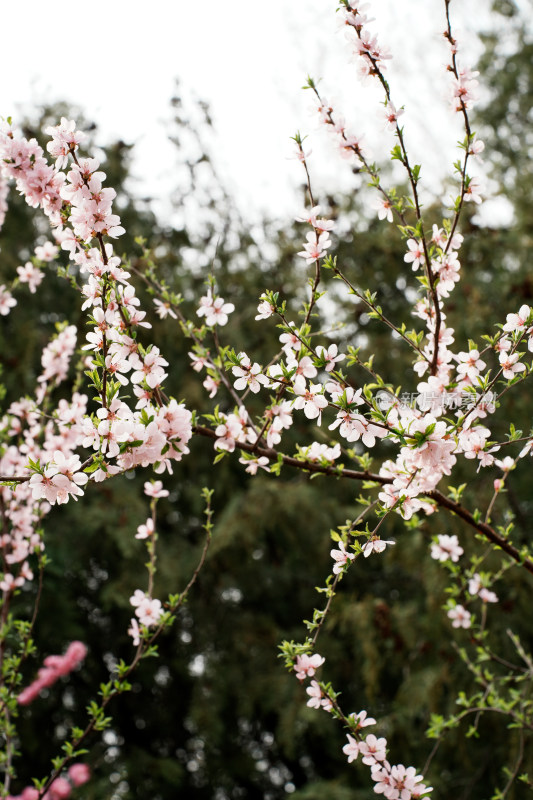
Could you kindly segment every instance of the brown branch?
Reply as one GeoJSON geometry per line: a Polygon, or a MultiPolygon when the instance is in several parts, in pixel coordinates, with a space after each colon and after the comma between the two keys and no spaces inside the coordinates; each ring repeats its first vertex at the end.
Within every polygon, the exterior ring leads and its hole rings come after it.
{"type": "MultiPolygon", "coordinates": [[[[266,448],[243,442],[237,442],[237,446],[242,450],[261,456],[266,456],[271,462],[281,460],[283,464],[312,473],[316,473],[362,481],[369,481],[384,485],[391,484],[394,479],[374,473],[341,468],[334,466],[325,466],[303,459],[299,459],[280,453],[272,448],[266,448]]],[[[518,549],[486,523],[477,520],[471,512],[460,504],[452,500],[438,490],[427,492],[423,495],[436,502],[437,505],[450,511],[460,518],[476,531],[502,550],[533,575],[533,561],[529,558],[524,558],[518,549]]],[[[193,433],[216,440],[218,437],[212,429],[198,425],[193,427],[193,433]]]]}

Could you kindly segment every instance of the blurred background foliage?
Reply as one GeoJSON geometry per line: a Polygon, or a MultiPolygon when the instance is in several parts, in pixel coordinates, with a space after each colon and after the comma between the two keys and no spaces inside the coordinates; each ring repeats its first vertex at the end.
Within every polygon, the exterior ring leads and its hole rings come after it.
{"type": "MultiPolygon", "coordinates": [[[[159,642],[159,658],[144,662],[135,675],[132,693],[114,702],[112,729],[89,743],[94,777],[77,795],[89,799],[275,800],[289,795],[300,800],[362,800],[372,793],[366,766],[348,765],[342,751],[344,732],[326,714],[306,708],[304,688],[280,666],[276,646],[284,639],[304,640],[303,622],[324,599],[315,592],[331,569],[329,530],[356,515],[359,486],[283,470],[279,481],[265,475],[249,478],[232,456],[213,466],[212,443],[198,438],[165,484],[172,494],[159,504],[159,550],[156,592],[161,597],[184,588],[203,547],[201,486],[214,487],[215,535],[207,563],[173,630],[159,642]]],[[[392,758],[422,768],[434,744],[423,737],[432,713],[453,713],[458,687],[467,688],[471,678],[456,652],[442,606],[445,599],[446,572],[429,557],[429,543],[434,533],[457,533],[467,555],[484,547],[460,522],[441,513],[405,528],[398,518],[387,520],[386,538],[396,538],[397,546],[351,570],[343,582],[316,649],[326,657],[325,677],[342,690],[342,705],[347,711],[367,708],[389,740],[392,758]]],[[[120,140],[97,150],[98,132],[77,108],[45,107],[24,123],[24,133],[41,139],[43,129],[65,115],[92,133],[86,149],[100,158],[127,233],[115,246],[141,272],[147,267],[135,238],[143,237],[156,262],[159,276],[184,297],[183,308],[192,318],[208,272],[213,270],[221,295],[237,307],[220,338],[265,364],[280,347],[274,321],[253,322],[258,297],[266,287],[289,299],[290,316],[296,320],[308,273],[296,253],[306,232],[303,225],[271,222],[250,229],[217,177],[216,162],[208,147],[211,121],[205,104],[189,110],[178,96],[173,99],[177,171],[182,178],[172,199],[174,226],[158,220],[148,198],[136,198],[129,179],[133,146],[120,140]]],[[[20,714],[21,756],[16,763],[21,788],[35,775],[45,775],[69,724],[81,724],[94,687],[106,679],[114,660],[131,656],[129,595],[146,582],[144,546],[133,535],[149,513],[141,488],[149,473],[139,470],[103,484],[92,485],[80,501],[54,510],[46,521],[46,546],[51,562],[45,583],[36,637],[40,654],[61,653],[71,639],[83,639],[90,651],[83,668],[20,714]]],[[[477,114],[474,126],[486,143],[486,160],[499,193],[512,208],[510,224],[482,224],[469,207],[463,219],[462,280],[448,305],[448,323],[455,328],[457,351],[494,328],[488,327],[533,298],[530,262],[533,176],[531,117],[533,70],[531,29],[512,1],[497,4],[506,35],[488,35],[480,68],[491,95],[477,114]]],[[[340,224],[334,251],[343,270],[357,286],[378,291],[378,301],[393,322],[407,320],[416,282],[403,261],[404,246],[395,228],[369,214],[365,177],[354,172],[353,192],[321,203],[340,224]]],[[[6,390],[3,406],[32,391],[43,347],[61,320],[79,325],[81,339],[85,323],[76,291],[51,267],[36,296],[19,286],[17,308],[0,325],[0,358],[6,390]]],[[[511,763],[517,742],[504,721],[482,720],[478,739],[465,739],[465,727],[446,735],[426,774],[440,798],[485,800],[502,778],[501,764],[511,763]]],[[[346,298],[325,274],[335,305],[323,305],[316,329],[331,330],[333,318],[344,326],[331,335],[342,345],[357,343],[389,382],[414,392],[410,352],[351,298],[346,298]]],[[[7,282],[47,237],[46,223],[13,192],[1,237],[0,282],[7,282]]],[[[167,392],[194,407],[205,408],[204,393],[186,355],[191,346],[172,319],[160,320],[153,315],[153,340],[170,362],[167,392]]],[[[530,581],[514,568],[497,588],[501,601],[489,614],[503,656],[510,655],[505,630],[511,626],[531,645],[530,581]]],[[[529,541],[531,508],[529,465],[523,461],[507,482],[508,494],[497,505],[496,522],[516,517],[515,541],[529,541]]],[[[492,493],[492,471],[472,476],[465,467],[453,482],[472,481],[464,502],[485,509],[492,493]]],[[[515,420],[527,433],[531,421],[526,388],[506,394],[502,420],[515,420]]],[[[298,422],[284,440],[284,451],[329,433],[298,422]]],[[[23,613],[32,607],[33,589],[17,598],[23,613]]],[[[138,285],[145,309],[153,305],[142,283],[138,285]]],[[[442,208],[427,209],[429,222],[438,222],[442,208]]],[[[524,787],[510,791],[508,798],[523,798],[524,787]]],[[[28,681],[39,664],[26,664],[28,681]]],[[[501,440],[508,422],[492,434],[501,440]]],[[[352,367],[354,380],[366,379],[352,367]]]]}

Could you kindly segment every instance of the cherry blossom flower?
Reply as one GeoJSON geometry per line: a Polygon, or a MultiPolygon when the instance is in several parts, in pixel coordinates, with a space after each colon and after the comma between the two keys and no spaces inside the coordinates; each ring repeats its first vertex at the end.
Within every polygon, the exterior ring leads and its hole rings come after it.
{"type": "Polygon", "coordinates": [[[531,308],[527,305],[523,304],[520,308],[517,314],[512,313],[507,315],[506,322],[503,326],[503,330],[506,332],[511,333],[524,330],[531,315],[531,308]]]}
{"type": "Polygon", "coordinates": [[[481,587],[478,593],[478,597],[485,603],[498,603],[498,596],[494,592],[490,590],[485,587],[481,587]]]}
{"type": "Polygon", "coordinates": [[[387,545],[394,545],[396,542],[389,540],[382,540],[378,537],[373,537],[372,539],[368,540],[362,548],[362,551],[365,558],[369,557],[373,553],[381,553],[385,550],[387,545]]]}
{"type": "Polygon", "coordinates": [[[468,581],[468,590],[471,595],[479,597],[484,603],[494,603],[498,602],[498,597],[494,592],[483,586],[481,577],[479,573],[475,573],[468,581]]]}
{"type": "Polygon", "coordinates": [[[314,708],[322,708],[327,711],[332,710],[332,704],[328,697],[323,695],[321,688],[316,680],[312,680],[311,685],[307,687],[306,691],[310,698],[307,702],[307,706],[314,708]]]}
{"type": "Polygon", "coordinates": [[[455,628],[461,627],[466,629],[471,626],[471,614],[462,605],[458,604],[448,610],[447,615],[452,622],[452,626],[455,628]]]}
{"type": "Polygon", "coordinates": [[[519,373],[526,370],[526,365],[518,361],[520,354],[516,353],[510,354],[503,352],[499,353],[499,359],[502,370],[503,377],[509,380],[511,380],[519,373]]]}
{"type": "Polygon", "coordinates": [[[353,761],[357,759],[359,752],[359,743],[349,734],[347,734],[348,744],[344,745],[342,749],[345,754],[348,758],[348,763],[352,763],[353,761]]]}
{"type": "Polygon", "coordinates": [[[358,730],[364,727],[371,726],[376,724],[376,720],[374,718],[368,717],[366,710],[362,710],[357,713],[351,713],[349,716],[350,720],[357,725],[357,730],[358,730]]]}
{"type": "Polygon", "coordinates": [[[231,368],[233,373],[238,379],[234,382],[234,386],[237,391],[243,391],[248,387],[254,393],[258,393],[260,389],[261,384],[268,385],[269,381],[267,377],[261,373],[261,367],[257,362],[251,363],[249,357],[244,353],[239,353],[240,364],[231,368]]]}
{"type": "Polygon", "coordinates": [[[305,416],[309,419],[317,419],[318,424],[320,424],[321,418],[321,411],[328,406],[328,402],[322,393],[322,384],[311,384],[308,390],[299,391],[299,387],[295,387],[295,392],[298,396],[294,402],[294,408],[299,409],[303,409],[305,416]]]}
{"type": "Polygon", "coordinates": [[[228,315],[235,310],[235,306],[231,303],[225,303],[223,298],[219,297],[213,300],[211,296],[208,295],[200,299],[200,306],[197,311],[198,316],[206,316],[206,325],[210,327],[217,325],[223,326],[227,324],[228,320],[228,315]]]}
{"type": "Polygon", "coordinates": [[[338,354],[337,344],[333,343],[327,349],[321,345],[317,346],[316,351],[318,356],[326,361],[325,369],[329,372],[333,371],[335,368],[335,364],[345,359],[345,354],[338,354]]]}
{"type": "Polygon", "coordinates": [[[325,662],[324,658],[318,654],[314,654],[310,656],[306,654],[298,655],[293,669],[296,671],[296,676],[298,680],[303,680],[308,677],[312,677],[317,669],[325,662]]]}
{"type": "Polygon", "coordinates": [[[363,763],[371,766],[377,762],[386,760],[386,753],[387,741],[384,737],[378,738],[373,734],[369,734],[364,741],[359,743],[359,750],[363,757],[363,763]]]}
{"type": "Polygon", "coordinates": [[[386,220],[391,223],[393,222],[393,216],[392,205],[390,201],[386,198],[382,197],[376,197],[372,203],[372,207],[377,211],[379,220],[386,220]]]}
{"type": "Polygon", "coordinates": [[[275,312],[275,308],[270,301],[269,302],[263,293],[260,298],[260,302],[257,308],[257,315],[255,316],[255,320],[267,319],[272,316],[275,312]]]}
{"type": "Polygon", "coordinates": [[[486,363],[480,359],[480,355],[478,349],[473,349],[468,352],[459,352],[456,358],[458,362],[457,372],[458,376],[461,380],[467,377],[473,382],[476,380],[482,370],[486,367],[486,363]]]}
{"type": "Polygon", "coordinates": [[[457,77],[453,76],[453,90],[454,106],[457,111],[461,110],[463,106],[467,109],[471,107],[473,101],[477,99],[475,91],[478,85],[477,79],[479,72],[471,70],[467,68],[463,68],[459,70],[457,77]]]}
{"type": "Polygon", "coordinates": [[[312,264],[325,256],[327,248],[331,247],[331,242],[329,238],[329,233],[326,231],[318,235],[314,232],[309,232],[306,237],[308,242],[304,246],[304,250],[296,254],[305,259],[308,265],[312,264]]]}
{"type": "Polygon", "coordinates": [[[138,617],[141,624],[148,628],[155,626],[159,620],[163,612],[162,606],[160,601],[152,598],[140,590],[136,590],[130,600],[131,605],[135,606],[135,615],[138,617]]]}
{"type": "Polygon", "coordinates": [[[386,124],[386,127],[392,130],[395,130],[397,125],[398,119],[404,112],[403,108],[396,110],[394,104],[389,100],[386,104],[384,112],[386,124]]]}
{"type": "Polygon", "coordinates": [[[212,375],[208,375],[202,384],[207,391],[211,400],[217,393],[218,389],[220,385],[220,380],[215,379],[212,375]]]}
{"type": "Polygon", "coordinates": [[[136,618],[131,618],[130,623],[130,627],[127,632],[133,639],[133,644],[136,648],[140,643],[141,632],[136,618]]]}
{"type": "Polygon", "coordinates": [[[484,187],[482,186],[481,182],[478,178],[474,177],[469,181],[465,191],[465,197],[464,195],[465,202],[473,202],[479,205],[482,201],[481,193],[484,191],[484,187]]]}
{"type": "Polygon", "coordinates": [[[355,558],[355,553],[346,551],[344,543],[341,540],[338,544],[338,549],[332,549],[330,552],[330,556],[334,559],[335,563],[333,567],[333,573],[338,574],[342,572],[344,567],[347,563],[355,558]]]}
{"type": "Polygon", "coordinates": [[[144,487],[144,493],[148,496],[154,498],[161,498],[170,496],[168,490],[164,489],[162,481],[151,481],[149,482],[145,482],[144,487]]]}
{"type": "Polygon", "coordinates": [[[239,458],[239,462],[245,466],[245,471],[252,475],[256,475],[259,468],[260,468],[268,472],[270,471],[269,462],[270,464],[268,457],[262,456],[249,459],[243,457],[239,458]]]}
{"type": "Polygon", "coordinates": [[[58,253],[58,247],[51,242],[47,240],[44,244],[35,248],[35,255],[38,260],[46,262],[50,262],[54,260],[58,253]]]}
{"type": "Polygon", "coordinates": [[[162,301],[156,298],[154,300],[154,304],[156,307],[156,312],[161,319],[166,319],[164,318],[169,317],[175,320],[177,319],[177,315],[173,310],[170,302],[166,301],[162,301]]]}
{"type": "Polygon", "coordinates": [[[439,535],[437,538],[438,542],[431,544],[431,557],[434,559],[442,562],[451,559],[452,562],[456,563],[464,552],[463,548],[459,544],[457,535],[439,535]]]}
{"type": "MultiPolygon", "coordinates": [[[[485,149],[485,145],[483,141],[477,138],[477,133],[472,138],[468,149],[468,153],[473,156],[478,156],[485,149]]],[[[482,163],[482,158],[477,159],[482,163]]]]}
{"type": "Polygon", "coordinates": [[[413,271],[417,271],[420,265],[425,263],[425,257],[423,245],[414,239],[410,239],[407,241],[408,251],[403,258],[406,263],[412,263],[412,267],[413,271]]]}
{"type": "Polygon", "coordinates": [[[322,699],[322,691],[317,681],[312,680],[310,686],[306,688],[306,692],[309,696],[310,699],[307,702],[307,706],[314,708],[320,708],[322,699]]]}
{"type": "Polygon", "coordinates": [[[34,294],[37,288],[41,282],[44,276],[43,272],[33,265],[31,261],[29,261],[23,266],[19,266],[17,269],[17,273],[19,277],[19,281],[22,283],[27,283],[31,293],[34,294]]]}
{"type": "Polygon", "coordinates": [[[341,448],[339,443],[336,443],[332,448],[322,443],[314,442],[308,447],[302,448],[301,451],[309,461],[320,462],[326,461],[332,463],[341,456],[341,448]]]}
{"type": "Polygon", "coordinates": [[[205,366],[211,366],[211,362],[209,358],[209,353],[203,354],[197,354],[193,352],[189,352],[188,355],[190,358],[192,363],[192,367],[196,372],[200,372],[205,366]]]}
{"type": "Polygon", "coordinates": [[[148,518],[145,524],[138,525],[137,532],[135,538],[139,539],[143,539],[150,538],[154,533],[154,524],[152,518],[148,518]]]}
{"type": "Polygon", "coordinates": [[[59,125],[46,128],[44,132],[53,137],[52,141],[47,144],[47,150],[56,160],[56,168],[60,169],[67,165],[69,154],[77,149],[79,142],[86,138],[83,132],[76,130],[76,124],[74,120],[68,120],[63,116],[59,125]]]}
{"type": "MultiPolygon", "coordinates": [[[[283,344],[282,349],[287,353],[293,350],[299,351],[302,346],[302,342],[296,332],[283,332],[279,337],[279,341],[283,344]]],[[[295,323],[291,322],[291,327],[295,327],[295,323]]]]}
{"type": "Polygon", "coordinates": [[[10,292],[6,289],[5,285],[0,285],[0,315],[7,316],[10,312],[11,308],[17,305],[17,301],[13,298],[10,292]]]}
{"type": "Polygon", "coordinates": [[[391,767],[390,774],[390,790],[386,796],[391,799],[396,798],[399,800],[409,800],[414,796],[413,793],[416,789],[416,785],[423,779],[423,775],[417,775],[414,767],[406,767],[400,764],[391,767]]]}

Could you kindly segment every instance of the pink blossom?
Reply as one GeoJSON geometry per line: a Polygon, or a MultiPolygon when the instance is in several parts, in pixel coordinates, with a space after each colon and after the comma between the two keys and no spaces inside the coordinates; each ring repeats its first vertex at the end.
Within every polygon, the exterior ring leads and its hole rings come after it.
{"type": "Polygon", "coordinates": [[[47,688],[57,681],[59,677],[66,675],[78,666],[86,656],[87,652],[87,648],[82,642],[74,641],[69,646],[63,656],[48,656],[44,661],[44,666],[39,669],[38,676],[36,680],[20,693],[17,700],[20,705],[26,705],[32,702],[38,695],[43,688],[47,688]]]}
{"type": "Polygon", "coordinates": [[[346,550],[344,543],[341,540],[338,544],[338,549],[332,549],[330,552],[330,556],[334,559],[335,563],[333,567],[333,573],[338,574],[342,572],[344,567],[347,563],[355,558],[355,554],[346,550]]]}
{"type": "Polygon", "coordinates": [[[163,613],[161,602],[157,599],[153,599],[140,590],[136,590],[130,600],[131,605],[135,606],[135,615],[138,617],[141,624],[148,628],[155,626],[163,613]]]}
{"type": "Polygon", "coordinates": [[[393,545],[396,543],[394,541],[386,540],[382,540],[378,537],[373,537],[364,544],[362,548],[362,551],[365,558],[369,557],[373,553],[379,554],[385,550],[387,545],[393,545]]]}
{"type": "Polygon", "coordinates": [[[35,293],[44,276],[43,272],[33,265],[31,261],[29,261],[23,266],[19,266],[17,269],[17,273],[19,277],[19,281],[22,283],[27,283],[31,293],[35,293]]]}
{"type": "Polygon", "coordinates": [[[156,312],[161,319],[165,319],[167,316],[173,319],[177,320],[177,315],[173,310],[170,302],[166,301],[162,301],[156,298],[154,300],[154,304],[156,307],[156,312]]]}
{"type": "Polygon", "coordinates": [[[239,458],[239,463],[245,465],[245,471],[252,475],[256,475],[259,468],[263,469],[264,471],[269,472],[270,470],[268,457],[262,456],[249,459],[243,457],[239,458]]]}
{"type": "Polygon", "coordinates": [[[243,391],[248,387],[254,393],[258,393],[260,389],[261,384],[268,385],[269,381],[267,377],[261,373],[261,367],[257,362],[251,363],[249,357],[244,353],[239,353],[240,364],[231,368],[233,373],[237,378],[233,385],[237,391],[243,391]]]}
{"type": "Polygon", "coordinates": [[[198,316],[206,316],[206,324],[211,327],[217,324],[223,326],[228,322],[228,315],[235,310],[235,306],[231,303],[225,303],[223,299],[219,297],[213,300],[212,295],[208,295],[200,299],[200,306],[197,312],[198,316]]]}
{"type": "Polygon", "coordinates": [[[308,390],[300,391],[295,386],[295,392],[299,395],[294,402],[294,408],[299,409],[303,409],[305,416],[309,419],[316,419],[320,425],[322,410],[328,406],[328,402],[322,393],[322,386],[319,384],[311,384],[308,390]]]}
{"type": "Polygon", "coordinates": [[[464,552],[463,548],[459,544],[458,539],[456,535],[439,535],[437,543],[433,543],[431,547],[431,557],[435,559],[435,560],[444,561],[451,559],[452,562],[456,563],[464,552]]]}
{"type": "Polygon", "coordinates": [[[473,382],[476,380],[480,372],[486,367],[486,363],[480,359],[479,351],[477,349],[473,349],[468,352],[460,352],[456,357],[459,363],[457,369],[457,374],[460,379],[467,377],[473,382]]]}
{"type": "Polygon", "coordinates": [[[316,680],[312,680],[310,686],[305,689],[310,698],[307,702],[307,706],[314,708],[322,708],[327,711],[332,710],[332,704],[328,697],[323,695],[321,688],[316,680]]]}
{"type": "Polygon", "coordinates": [[[20,800],[39,800],[39,791],[33,787],[26,787],[23,791],[20,797],[20,800]]]}
{"type": "Polygon", "coordinates": [[[417,775],[414,767],[405,768],[403,764],[391,766],[390,775],[390,788],[385,796],[391,800],[409,800],[416,796],[417,785],[422,779],[422,775],[417,775]]]}
{"type": "Polygon", "coordinates": [[[412,263],[412,267],[413,271],[418,270],[419,266],[425,263],[425,257],[423,245],[414,239],[410,239],[407,241],[408,251],[404,257],[404,261],[408,263],[412,263]]]}
{"type": "Polygon", "coordinates": [[[143,539],[150,538],[154,533],[154,524],[152,519],[148,518],[145,524],[138,525],[137,532],[135,538],[139,539],[143,539]]]}
{"type": "Polygon", "coordinates": [[[352,722],[356,724],[358,730],[364,727],[371,726],[376,724],[376,720],[374,718],[368,717],[366,709],[359,712],[350,714],[349,717],[352,722]]]}
{"type": "Polygon", "coordinates": [[[68,770],[68,776],[74,786],[79,786],[89,781],[91,774],[89,766],[84,763],[75,763],[70,766],[68,770]]]}
{"type": "Polygon", "coordinates": [[[154,498],[161,498],[170,496],[168,490],[163,489],[163,485],[161,481],[152,481],[144,483],[144,493],[148,496],[154,498]]]}
{"type": "Polygon", "coordinates": [[[386,123],[386,127],[393,130],[397,128],[398,119],[404,112],[403,108],[396,110],[394,104],[389,100],[386,105],[384,111],[386,123]]]}
{"type": "Polygon", "coordinates": [[[220,384],[220,380],[215,379],[212,375],[208,375],[205,379],[202,384],[207,391],[211,399],[216,395],[220,384]]]}
{"type": "Polygon", "coordinates": [[[331,242],[329,238],[329,234],[326,230],[319,235],[315,232],[309,232],[306,237],[307,241],[304,245],[304,250],[299,252],[298,255],[305,259],[308,265],[312,264],[322,258],[326,255],[326,250],[331,246],[331,242]]]}
{"type": "Polygon", "coordinates": [[[317,681],[313,680],[308,688],[307,686],[306,692],[310,698],[307,702],[307,706],[314,708],[320,708],[321,704],[322,696],[322,691],[317,681]]]}
{"type": "MultiPolygon", "coordinates": [[[[282,349],[287,353],[288,350],[295,350],[297,351],[301,349],[302,343],[296,331],[292,332],[284,332],[279,336],[279,340],[283,345],[282,349]]],[[[291,323],[291,328],[295,328],[295,323],[291,323]]]]}
{"type": "Polygon", "coordinates": [[[464,198],[466,202],[473,202],[479,205],[482,201],[481,193],[485,190],[478,178],[474,177],[471,178],[465,191],[465,196],[464,198]]]}
{"type": "Polygon", "coordinates": [[[338,442],[332,447],[314,441],[309,447],[301,448],[301,451],[309,461],[318,462],[328,461],[328,462],[333,463],[341,454],[341,448],[338,442]]]}
{"type": "Polygon", "coordinates": [[[0,285],[0,315],[7,316],[12,308],[18,303],[12,296],[10,292],[6,289],[5,285],[0,285]]]}
{"type": "Polygon", "coordinates": [[[50,800],[65,800],[70,796],[71,790],[71,785],[65,778],[59,777],[54,780],[50,786],[49,790],[50,800]]]}
{"type": "Polygon", "coordinates": [[[393,223],[393,219],[392,204],[387,198],[379,197],[374,199],[372,206],[378,213],[378,219],[383,220],[385,219],[389,222],[393,223]]]}
{"type": "Polygon", "coordinates": [[[140,640],[141,632],[137,621],[134,617],[130,621],[130,627],[127,632],[132,637],[133,643],[135,647],[140,644],[140,640]]]}
{"type": "Polygon", "coordinates": [[[460,603],[448,610],[447,615],[452,622],[452,626],[455,628],[461,627],[466,629],[471,626],[471,615],[460,603]]]}
{"type": "Polygon", "coordinates": [[[510,333],[524,330],[531,315],[531,308],[527,305],[523,304],[520,308],[517,314],[512,313],[507,315],[506,322],[503,326],[503,331],[510,333]]]}
{"type": "Polygon", "coordinates": [[[264,295],[261,295],[260,302],[257,308],[257,315],[255,316],[255,320],[267,319],[273,315],[275,311],[275,307],[268,301],[264,295]]]}
{"type": "Polygon", "coordinates": [[[69,121],[65,117],[61,117],[60,125],[46,128],[44,132],[53,137],[52,141],[47,144],[47,150],[56,160],[56,168],[60,169],[67,165],[69,153],[74,152],[78,147],[79,142],[86,136],[83,132],[76,130],[76,124],[74,120],[69,121]]]}
{"type": "Polygon", "coordinates": [[[310,656],[306,654],[298,655],[293,669],[296,671],[296,676],[298,680],[303,680],[308,677],[312,677],[317,669],[325,662],[324,658],[318,654],[314,654],[310,656]]]}
{"type": "Polygon", "coordinates": [[[373,734],[369,734],[364,741],[360,742],[359,747],[360,752],[363,756],[363,763],[371,766],[372,765],[379,761],[384,761],[386,757],[387,740],[384,737],[378,738],[373,734]]]}
{"type": "Polygon", "coordinates": [[[49,262],[53,261],[56,257],[58,253],[58,247],[51,242],[47,241],[41,246],[37,246],[35,249],[35,254],[36,258],[40,261],[49,262]]]}
{"type": "Polygon", "coordinates": [[[479,598],[486,603],[498,603],[498,597],[495,592],[490,590],[485,587],[481,587],[478,593],[479,598]]]}
{"type": "Polygon", "coordinates": [[[335,364],[345,359],[345,354],[338,354],[337,344],[333,343],[327,349],[324,347],[319,345],[316,350],[318,356],[326,361],[325,369],[329,372],[335,369],[335,364]]]}
{"type": "Polygon", "coordinates": [[[348,758],[348,763],[352,763],[353,761],[357,759],[359,752],[359,743],[349,734],[347,734],[348,744],[343,746],[343,751],[348,758]]]}
{"type": "Polygon", "coordinates": [[[510,354],[503,352],[499,353],[499,359],[503,375],[504,378],[511,380],[519,373],[526,370],[526,366],[518,360],[520,356],[518,353],[510,354]]]}

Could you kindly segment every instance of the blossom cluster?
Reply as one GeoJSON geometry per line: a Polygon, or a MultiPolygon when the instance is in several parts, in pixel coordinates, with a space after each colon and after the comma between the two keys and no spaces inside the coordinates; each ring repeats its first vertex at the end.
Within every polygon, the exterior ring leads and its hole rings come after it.
{"type": "MultiPolygon", "coordinates": [[[[464,549],[459,545],[458,536],[441,534],[437,536],[431,547],[431,555],[436,561],[457,563],[464,553],[464,549]]],[[[488,588],[487,583],[490,583],[490,576],[475,572],[468,578],[467,589],[471,599],[477,597],[484,603],[498,603],[498,597],[495,592],[488,588]]],[[[452,601],[446,613],[454,628],[470,628],[472,624],[472,614],[463,604],[452,601]]]]}
{"type": "Polygon", "coordinates": [[[20,795],[7,795],[5,800],[39,800],[40,796],[44,800],[66,800],[71,794],[72,790],[88,782],[91,776],[91,771],[87,764],[78,762],[71,765],[66,772],[66,777],[59,776],[53,780],[45,794],[41,795],[39,791],[34,787],[27,787],[22,791],[20,795]]]}
{"type": "MultiPolygon", "coordinates": [[[[46,130],[53,137],[47,148],[56,159],[55,168],[48,165],[38,142],[17,136],[9,125],[0,133],[0,158],[4,178],[14,178],[18,189],[30,205],[40,206],[49,218],[55,239],[69,255],[80,274],[89,277],[82,289],[85,300],[83,308],[89,310],[92,326],[83,349],[91,353],[87,364],[98,390],[101,408],[83,421],[83,438],[77,444],[95,451],[98,467],[92,478],[99,481],[117,471],[155,464],[157,469],[171,471],[171,460],[179,460],[188,452],[187,443],[191,435],[190,412],[175,401],[163,402],[161,392],[167,362],[153,344],[144,349],[136,339],[136,328],[149,328],[127,271],[123,268],[110,243],[104,244],[103,236],[116,238],[124,232],[118,216],[113,211],[114,190],[103,186],[106,175],[95,158],[78,159],[76,153],[83,137],[73,122],[62,118],[60,125],[46,130]],[[120,397],[120,392],[130,383],[137,401],[133,410],[120,397]],[[67,174],[61,171],[72,157],[73,163],[67,174]]],[[[80,463],[67,461],[72,454],[65,454],[65,460],[49,464],[32,483],[50,503],[63,502],[70,496],[78,496],[85,481],[78,470],[80,463]]],[[[46,354],[46,365],[40,380],[64,379],[67,360],[73,349],[64,334],[46,354]]],[[[70,338],[75,341],[73,328],[67,328],[70,338]]]]}
{"type": "Polygon", "coordinates": [[[48,656],[44,661],[44,666],[38,670],[38,678],[22,691],[17,698],[19,705],[28,705],[37,697],[44,688],[48,688],[54,684],[59,678],[66,675],[73,670],[85,659],[87,652],[87,648],[82,642],[74,641],[69,646],[65,654],[61,656],[57,655],[48,656]]]}
{"type": "MultiPolygon", "coordinates": [[[[391,765],[387,759],[387,740],[383,737],[377,737],[373,734],[364,735],[360,732],[365,728],[376,724],[376,720],[368,716],[366,710],[350,714],[347,719],[351,733],[347,735],[348,743],[342,748],[350,764],[361,755],[363,763],[370,767],[375,793],[384,795],[389,800],[410,800],[428,795],[433,789],[422,783],[423,776],[417,774],[415,769],[401,764],[391,765]]],[[[296,657],[293,668],[299,681],[303,681],[309,678],[313,678],[306,690],[308,697],[307,705],[311,708],[322,709],[331,713],[335,711],[333,698],[314,677],[316,672],[324,663],[325,659],[317,653],[311,654],[304,653],[296,657]]]]}

